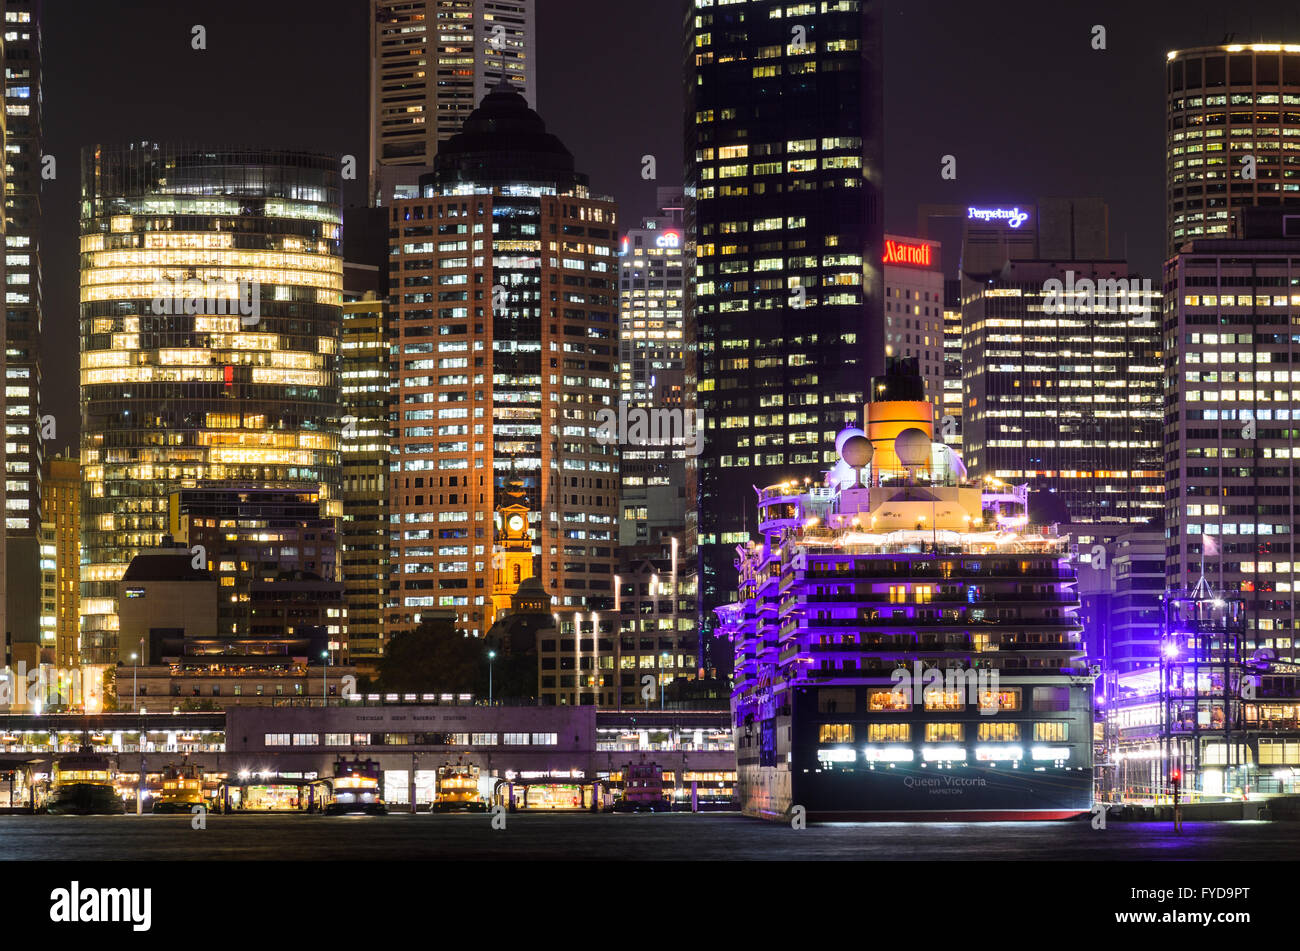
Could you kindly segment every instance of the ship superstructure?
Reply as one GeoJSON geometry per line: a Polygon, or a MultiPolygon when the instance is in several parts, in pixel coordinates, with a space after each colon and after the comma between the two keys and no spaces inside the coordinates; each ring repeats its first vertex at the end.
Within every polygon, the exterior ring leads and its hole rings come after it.
{"type": "Polygon", "coordinates": [[[892,374],[875,379],[865,430],[845,429],[835,441],[839,461],[820,484],[787,482],[756,491],[760,540],[738,548],[739,600],[717,611],[735,651],[733,709],[741,805],[747,814],[780,819],[803,805],[809,819],[1054,819],[1089,811],[1092,799],[1092,676],[1084,664],[1068,540],[1049,526],[1030,525],[1027,489],[971,479],[956,452],[933,438],[932,416],[918,377],[892,374]]]}

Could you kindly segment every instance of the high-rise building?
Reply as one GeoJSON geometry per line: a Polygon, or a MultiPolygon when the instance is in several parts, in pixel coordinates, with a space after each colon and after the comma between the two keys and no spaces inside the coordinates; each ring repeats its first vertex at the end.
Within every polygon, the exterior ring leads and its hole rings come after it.
{"type": "Polygon", "coordinates": [[[389,201],[397,184],[414,185],[420,173],[432,166],[440,144],[456,134],[482,98],[501,82],[525,96],[530,106],[535,107],[536,69],[534,38],[534,0],[370,0],[371,111],[370,194],[379,204],[389,201]]]}
{"type": "Polygon", "coordinates": [[[55,592],[54,663],[60,668],[68,668],[79,663],[80,614],[79,609],[80,595],[81,469],[77,456],[66,457],[59,453],[45,459],[42,483],[42,527],[53,532],[55,571],[55,592]]]}
{"type": "Polygon", "coordinates": [[[1245,599],[1247,649],[1272,648],[1279,659],[1296,658],[1297,594],[1294,496],[1300,476],[1296,445],[1300,408],[1300,338],[1295,335],[1295,315],[1300,307],[1300,209],[1243,209],[1241,238],[1195,239],[1165,265],[1166,400],[1164,434],[1167,485],[1166,510],[1167,538],[1166,583],[1171,590],[1189,590],[1203,575],[1214,591],[1245,599]]]}
{"type": "Polygon", "coordinates": [[[1163,502],[1160,294],[1150,281],[1135,277],[1123,261],[1013,261],[996,273],[963,276],[963,373],[965,402],[962,423],[963,456],[973,475],[1029,486],[1033,492],[1055,494],[1057,522],[1143,522],[1160,515],[1163,502]]]}
{"type": "MultiPolygon", "coordinates": [[[[42,13],[40,0],[9,0],[4,4],[5,172],[5,357],[4,361],[5,405],[5,587],[7,594],[6,627],[11,643],[25,645],[23,652],[30,666],[32,645],[47,646],[42,639],[42,564],[40,530],[42,450],[40,335],[42,316],[40,233],[42,142],[42,13]]],[[[71,431],[72,420],[63,423],[71,431]]]]}
{"type": "Polygon", "coordinates": [[[388,409],[389,347],[384,302],[371,293],[343,304],[341,398],[344,415],[341,433],[343,481],[342,564],[349,618],[348,637],[352,661],[369,674],[375,674],[384,647],[383,620],[389,582],[388,478],[389,474],[388,409]]]}
{"type": "Polygon", "coordinates": [[[886,235],[884,256],[885,314],[885,352],[887,357],[913,357],[925,385],[926,399],[934,406],[937,417],[943,413],[945,360],[944,280],[938,242],[923,239],[886,235]]]}
{"type": "Polygon", "coordinates": [[[341,326],[340,177],[338,161],[327,156],[285,151],[198,148],[148,144],[94,148],[84,153],[81,251],[82,557],[82,662],[117,662],[117,582],[136,551],[158,547],[169,530],[169,498],[182,487],[253,486],[316,494],[327,517],[340,517],[338,346],[341,326]]]}
{"type": "Polygon", "coordinates": [[[1163,520],[1147,525],[1062,525],[1057,531],[1070,537],[1076,547],[1084,646],[1089,661],[1101,666],[1107,677],[1160,665],[1161,604],[1165,589],[1163,520]]]}
{"type": "MultiPolygon", "coordinates": [[[[256,632],[256,586],[272,583],[284,575],[307,576],[323,584],[327,590],[341,592],[338,520],[318,491],[202,481],[196,486],[180,487],[169,499],[168,535],[194,552],[195,562],[219,581],[218,637],[239,638],[256,632]]],[[[347,630],[342,620],[334,622],[329,649],[347,654],[347,630]]]]}
{"type": "MultiPolygon", "coordinates": [[[[707,428],[700,474],[701,617],[707,631],[714,626],[713,609],[735,597],[734,546],[750,541],[749,488],[817,474],[831,460],[828,437],[845,426],[860,423],[870,377],[884,368],[883,333],[881,146],[883,108],[878,4],[847,0],[792,6],[783,0],[728,4],[692,0],[685,18],[686,169],[687,231],[695,245],[688,252],[694,267],[686,312],[697,324],[700,406],[707,428]]],[[[730,650],[719,649],[716,667],[730,669],[730,650]]]]}
{"type": "Polygon", "coordinates": [[[961,297],[961,282],[959,278],[951,278],[944,281],[944,356],[943,403],[939,436],[947,444],[961,452],[962,447],[961,424],[963,413],[961,297]]]}
{"type": "Polygon", "coordinates": [[[619,399],[627,409],[659,414],[669,424],[667,432],[647,430],[644,440],[621,445],[621,491],[620,548],[659,542],[663,536],[677,535],[683,544],[689,521],[692,536],[697,516],[695,498],[696,470],[692,436],[698,433],[694,386],[688,361],[689,342],[685,339],[684,301],[685,287],[683,211],[680,189],[659,189],[660,214],[643,219],[640,227],[625,231],[620,248],[619,399]]]}
{"type": "MultiPolygon", "coordinates": [[[[619,479],[617,446],[601,441],[597,416],[617,401],[617,223],[613,201],[591,194],[586,176],[575,171],[573,157],[518,92],[497,88],[465,122],[464,131],[443,145],[420,198],[396,200],[390,208],[393,436],[390,463],[391,587],[386,622],[389,635],[416,627],[422,614],[454,610],[458,628],[482,637],[493,623],[494,547],[506,534],[500,519],[521,513],[535,554],[534,569],[557,612],[579,612],[612,606],[616,558],[619,479]]],[[[595,694],[574,687],[559,702],[593,703],[595,694]]]]}
{"type": "Polygon", "coordinates": [[[1300,153],[1295,136],[1300,136],[1300,45],[1255,44],[1200,47],[1167,53],[1166,204],[1168,253],[1172,255],[1187,242],[1200,238],[1220,238],[1239,233],[1238,212],[1243,206],[1275,206],[1300,202],[1300,153]]]}

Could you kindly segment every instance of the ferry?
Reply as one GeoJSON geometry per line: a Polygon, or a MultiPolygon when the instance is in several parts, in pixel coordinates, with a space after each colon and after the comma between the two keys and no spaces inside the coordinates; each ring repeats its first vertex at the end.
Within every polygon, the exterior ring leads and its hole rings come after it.
{"type": "Polygon", "coordinates": [[[670,801],[665,797],[663,769],[659,764],[643,762],[639,764],[629,764],[624,768],[623,775],[624,787],[622,796],[613,806],[614,812],[667,811],[671,809],[670,801]]]}
{"type": "Polygon", "coordinates": [[[164,774],[162,789],[153,803],[152,810],[153,814],[180,813],[192,813],[195,806],[205,806],[202,775],[199,767],[193,764],[184,764],[177,766],[169,766],[164,774]]]}
{"type": "Polygon", "coordinates": [[[53,768],[54,786],[47,807],[47,813],[57,815],[95,815],[122,814],[126,811],[124,801],[118,794],[113,782],[113,770],[108,756],[94,753],[90,746],[82,746],[79,752],[61,757],[53,768]]]}
{"type": "Polygon", "coordinates": [[[448,764],[439,768],[437,776],[437,785],[435,799],[430,808],[430,812],[465,811],[486,811],[487,805],[479,791],[480,768],[475,765],[457,764],[448,764]]]}
{"type": "Polygon", "coordinates": [[[332,801],[325,808],[326,815],[358,814],[383,815],[387,813],[387,808],[382,799],[381,790],[382,771],[379,763],[370,760],[340,761],[335,764],[332,801]]]}

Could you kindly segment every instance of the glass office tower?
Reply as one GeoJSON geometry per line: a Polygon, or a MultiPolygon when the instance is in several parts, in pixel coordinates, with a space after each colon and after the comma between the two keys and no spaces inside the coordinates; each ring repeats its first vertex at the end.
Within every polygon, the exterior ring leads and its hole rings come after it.
{"type": "MultiPolygon", "coordinates": [[[[700,409],[707,425],[701,465],[700,540],[702,621],[712,628],[712,609],[735,597],[734,547],[751,540],[750,487],[818,476],[834,460],[827,447],[843,426],[860,424],[870,377],[883,371],[881,149],[882,111],[878,3],[850,0],[793,3],[783,0],[723,4],[710,0],[692,0],[684,24],[686,215],[695,265],[687,310],[697,324],[700,409]]],[[[729,651],[721,650],[704,664],[729,670],[729,651]]]]}
{"type": "Polygon", "coordinates": [[[241,485],[318,491],[324,513],[337,518],[340,492],[338,353],[342,281],[339,165],[330,157],[297,152],[201,148],[148,144],[92,148],[83,155],[81,251],[82,557],[82,662],[117,662],[117,582],[137,550],[158,547],[168,530],[168,496],[177,489],[241,485]]]}

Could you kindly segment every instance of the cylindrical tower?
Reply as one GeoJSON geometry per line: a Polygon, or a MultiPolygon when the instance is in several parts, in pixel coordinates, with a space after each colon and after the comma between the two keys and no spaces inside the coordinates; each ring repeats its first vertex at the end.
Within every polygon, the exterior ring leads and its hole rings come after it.
{"type": "Polygon", "coordinates": [[[342,282],[340,177],[336,159],[299,152],[185,147],[150,143],[88,149],[83,156],[80,320],[83,490],[82,503],[82,662],[114,664],[138,649],[136,644],[117,645],[117,582],[137,551],[158,546],[167,530],[170,493],[202,483],[307,489],[318,492],[327,514],[337,515],[340,482],[338,358],[342,282]]]}
{"type": "Polygon", "coordinates": [[[1258,44],[1201,47],[1167,53],[1167,241],[1170,256],[1184,243],[1199,238],[1232,236],[1234,215],[1241,207],[1300,201],[1300,107],[1300,45],[1258,44]]]}

